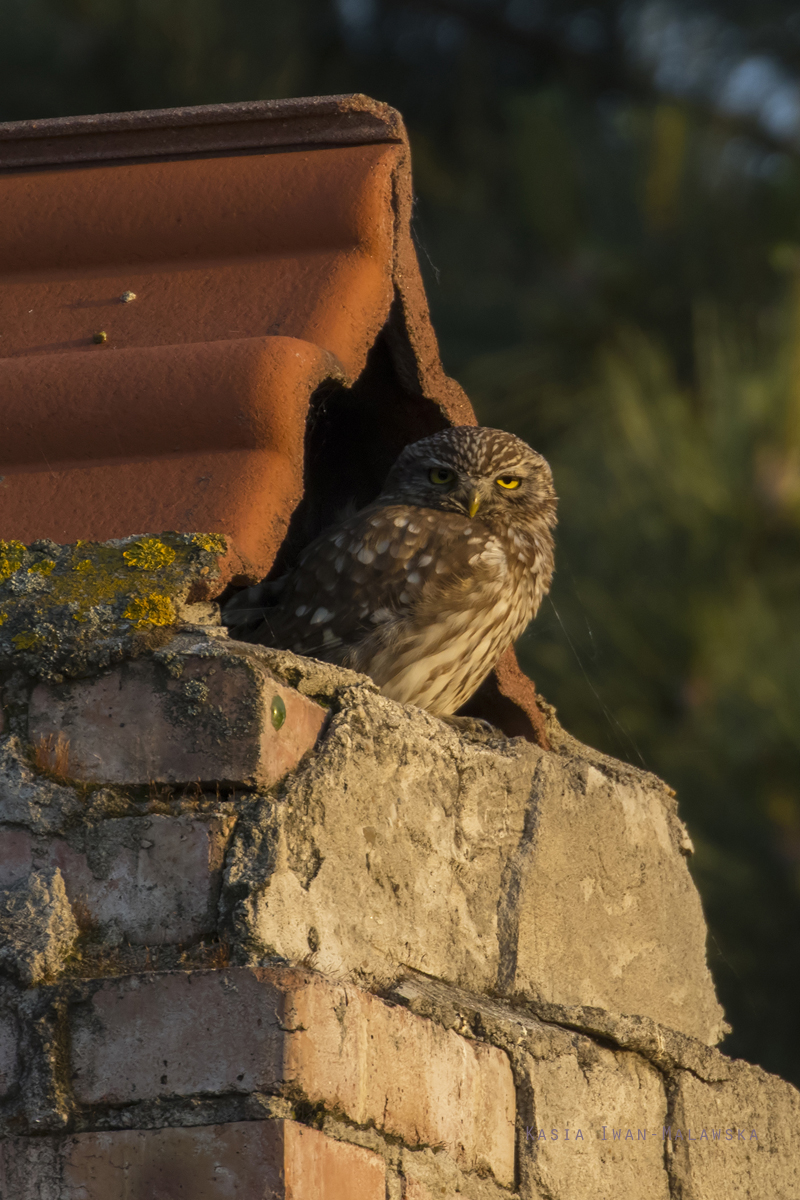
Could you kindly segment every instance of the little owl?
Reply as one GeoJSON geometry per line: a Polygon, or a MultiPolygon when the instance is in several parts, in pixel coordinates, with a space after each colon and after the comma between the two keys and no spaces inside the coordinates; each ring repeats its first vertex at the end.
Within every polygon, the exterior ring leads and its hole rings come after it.
{"type": "Polygon", "coordinates": [[[225,606],[224,619],[234,636],[346,666],[371,676],[386,696],[442,716],[453,714],[474,692],[500,657],[535,615],[551,584],[556,498],[547,462],[516,436],[490,428],[456,427],[434,434],[406,447],[396,460],[377,499],[353,515],[344,515],[304,549],[296,566],[283,578],[242,591],[225,606]]]}

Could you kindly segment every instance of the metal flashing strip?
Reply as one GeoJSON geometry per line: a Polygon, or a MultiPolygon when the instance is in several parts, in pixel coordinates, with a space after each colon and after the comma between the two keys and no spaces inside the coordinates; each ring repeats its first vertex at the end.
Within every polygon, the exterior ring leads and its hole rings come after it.
{"type": "Polygon", "coordinates": [[[0,123],[0,171],[36,167],[248,151],[260,149],[406,142],[406,136],[401,116],[394,108],[359,94],[324,97],[261,101],[0,123]]]}

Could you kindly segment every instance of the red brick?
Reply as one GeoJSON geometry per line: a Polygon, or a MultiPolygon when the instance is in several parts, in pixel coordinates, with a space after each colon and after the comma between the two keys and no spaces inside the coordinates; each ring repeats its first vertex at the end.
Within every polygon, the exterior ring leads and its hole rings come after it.
{"type": "Polygon", "coordinates": [[[87,918],[101,927],[113,923],[118,933],[134,944],[164,944],[187,942],[214,932],[217,924],[217,902],[226,845],[235,819],[231,815],[204,819],[185,816],[174,818],[157,815],[147,818],[110,819],[99,824],[94,832],[96,857],[103,861],[103,878],[94,875],[86,855],[72,848],[64,839],[33,840],[28,830],[0,827],[0,890],[27,878],[33,868],[59,867],[72,905],[79,902],[87,918]]]}
{"type": "Polygon", "coordinates": [[[81,1134],[65,1141],[63,1156],[63,1186],[68,1200],[161,1200],[268,1200],[286,1195],[282,1183],[282,1131],[278,1122],[256,1122],[214,1126],[81,1134]]]}
{"type": "Polygon", "coordinates": [[[296,1031],[286,1045],[285,1078],[300,1088],[309,1099],[337,1107],[358,1124],[371,1124],[411,1145],[441,1145],[459,1165],[468,1170],[489,1168],[500,1183],[511,1185],[514,1179],[515,1091],[509,1060],[504,1052],[479,1041],[468,1040],[400,1007],[389,1006],[373,995],[354,989],[333,986],[313,978],[306,985],[287,991],[283,1022],[296,1031]]]}
{"type": "Polygon", "coordinates": [[[316,977],[292,970],[259,971],[239,968],[222,971],[175,972],[107,981],[96,990],[89,1009],[73,1015],[72,1042],[73,1085],[79,1102],[119,1102],[177,1095],[274,1090],[284,1085],[329,1108],[337,1108],[357,1124],[371,1124],[411,1145],[441,1145],[464,1170],[490,1170],[502,1185],[514,1179],[515,1092],[508,1058],[501,1050],[460,1036],[359,990],[334,986],[316,977]]]}
{"type": "Polygon", "coordinates": [[[69,742],[69,771],[74,777],[102,783],[140,785],[153,781],[173,784],[216,782],[235,787],[271,784],[295,766],[304,753],[314,745],[326,716],[322,708],[272,677],[256,658],[231,650],[219,639],[210,653],[175,652],[168,665],[161,660],[128,662],[98,677],[56,685],[40,684],[33,690],[29,712],[29,735],[32,742],[65,735],[69,742]],[[285,722],[276,730],[271,717],[271,704],[276,697],[285,707],[285,722]]]}
{"type": "Polygon", "coordinates": [[[5,1200],[71,1200],[385,1200],[385,1167],[382,1158],[358,1147],[334,1141],[318,1131],[287,1121],[263,1121],[199,1127],[88,1133],[63,1138],[9,1139],[0,1145],[0,1195],[5,1200]]]}
{"type": "Polygon", "coordinates": [[[283,1033],[278,1026],[276,1009],[281,999],[280,991],[245,968],[226,971],[175,972],[127,977],[103,983],[93,996],[89,1011],[73,1015],[72,1036],[73,1088],[78,1101],[118,1103],[172,1095],[244,1093],[271,1088],[282,1077],[283,1033]]]}
{"type": "Polygon", "coordinates": [[[5,889],[28,877],[32,868],[32,839],[29,831],[0,826],[0,889],[5,889]]]}
{"type": "Polygon", "coordinates": [[[74,850],[64,841],[56,838],[47,849],[47,863],[61,869],[70,903],[80,903],[89,919],[101,927],[113,921],[120,934],[133,944],[183,943],[208,934],[216,930],[216,908],[225,848],[235,818],[227,817],[202,820],[186,816],[173,818],[156,815],[146,819],[126,818],[105,820],[96,829],[97,854],[106,861],[103,878],[95,877],[85,855],[74,850]]]}
{"type": "Polygon", "coordinates": [[[385,1164],[382,1158],[362,1148],[330,1139],[318,1131],[287,1121],[284,1127],[285,1200],[385,1200],[385,1164]]]}

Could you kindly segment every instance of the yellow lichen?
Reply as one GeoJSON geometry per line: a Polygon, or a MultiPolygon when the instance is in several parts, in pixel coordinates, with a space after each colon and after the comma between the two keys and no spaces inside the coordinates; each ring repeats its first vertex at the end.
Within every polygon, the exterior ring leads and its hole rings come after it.
{"type": "Polygon", "coordinates": [[[24,545],[18,541],[6,541],[0,540],[0,583],[4,582],[23,565],[26,550],[24,545]]]}
{"type": "Polygon", "coordinates": [[[49,578],[49,602],[56,606],[68,605],[73,609],[72,616],[75,621],[83,621],[94,607],[112,605],[120,601],[129,602],[132,597],[140,596],[152,590],[152,583],[131,574],[119,547],[83,542],[75,547],[81,557],[73,552],[71,569],[63,573],[57,569],[49,578]]]}
{"type": "Polygon", "coordinates": [[[22,589],[12,597],[3,596],[0,625],[17,650],[39,652],[64,633],[67,641],[84,636],[80,630],[68,633],[67,625],[73,628],[87,622],[87,637],[93,629],[110,629],[121,619],[128,623],[127,629],[143,630],[175,624],[177,617],[171,597],[186,594],[186,573],[207,575],[215,569],[197,561],[201,554],[221,554],[227,548],[221,535],[185,535],[166,533],[162,536],[141,537],[132,542],[114,545],[81,541],[54,554],[52,559],[17,542],[0,542],[0,585],[17,569],[46,581],[46,588],[22,589]],[[34,634],[43,623],[53,626],[53,632],[34,634]]]}
{"type": "Polygon", "coordinates": [[[42,639],[31,630],[26,630],[13,637],[12,640],[17,650],[23,651],[34,649],[40,644],[42,639]]]}
{"type": "Polygon", "coordinates": [[[227,551],[227,544],[225,538],[220,534],[197,534],[192,537],[192,543],[211,553],[222,554],[227,551]]]}
{"type": "Polygon", "coordinates": [[[158,539],[154,538],[148,538],[134,544],[128,549],[123,552],[123,557],[129,567],[146,571],[156,571],[169,565],[175,560],[175,550],[158,539]]]}
{"type": "Polygon", "coordinates": [[[131,600],[123,614],[124,618],[132,622],[135,628],[139,629],[149,626],[166,626],[174,623],[176,618],[173,604],[168,597],[154,593],[141,597],[136,597],[131,600]]]}
{"type": "Polygon", "coordinates": [[[32,574],[37,573],[47,577],[52,572],[56,565],[54,560],[45,559],[35,563],[30,567],[28,569],[28,574],[32,574]]]}

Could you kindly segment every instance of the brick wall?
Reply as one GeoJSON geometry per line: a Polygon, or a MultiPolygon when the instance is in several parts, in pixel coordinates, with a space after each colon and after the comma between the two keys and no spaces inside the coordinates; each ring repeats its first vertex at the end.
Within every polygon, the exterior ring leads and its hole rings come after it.
{"type": "Polygon", "coordinates": [[[703,917],[684,862],[690,846],[669,793],[658,781],[577,745],[550,721],[551,752],[516,740],[462,737],[426,714],[387,702],[361,677],[288,655],[231,646],[215,627],[170,632],[129,665],[100,662],[78,679],[48,680],[32,661],[0,661],[4,731],[0,739],[0,1200],[222,1200],[473,1197],[477,1200],[657,1200],[800,1196],[796,1135],[800,1098],[791,1086],[715,1049],[722,1022],[705,965],[703,917]]]}

